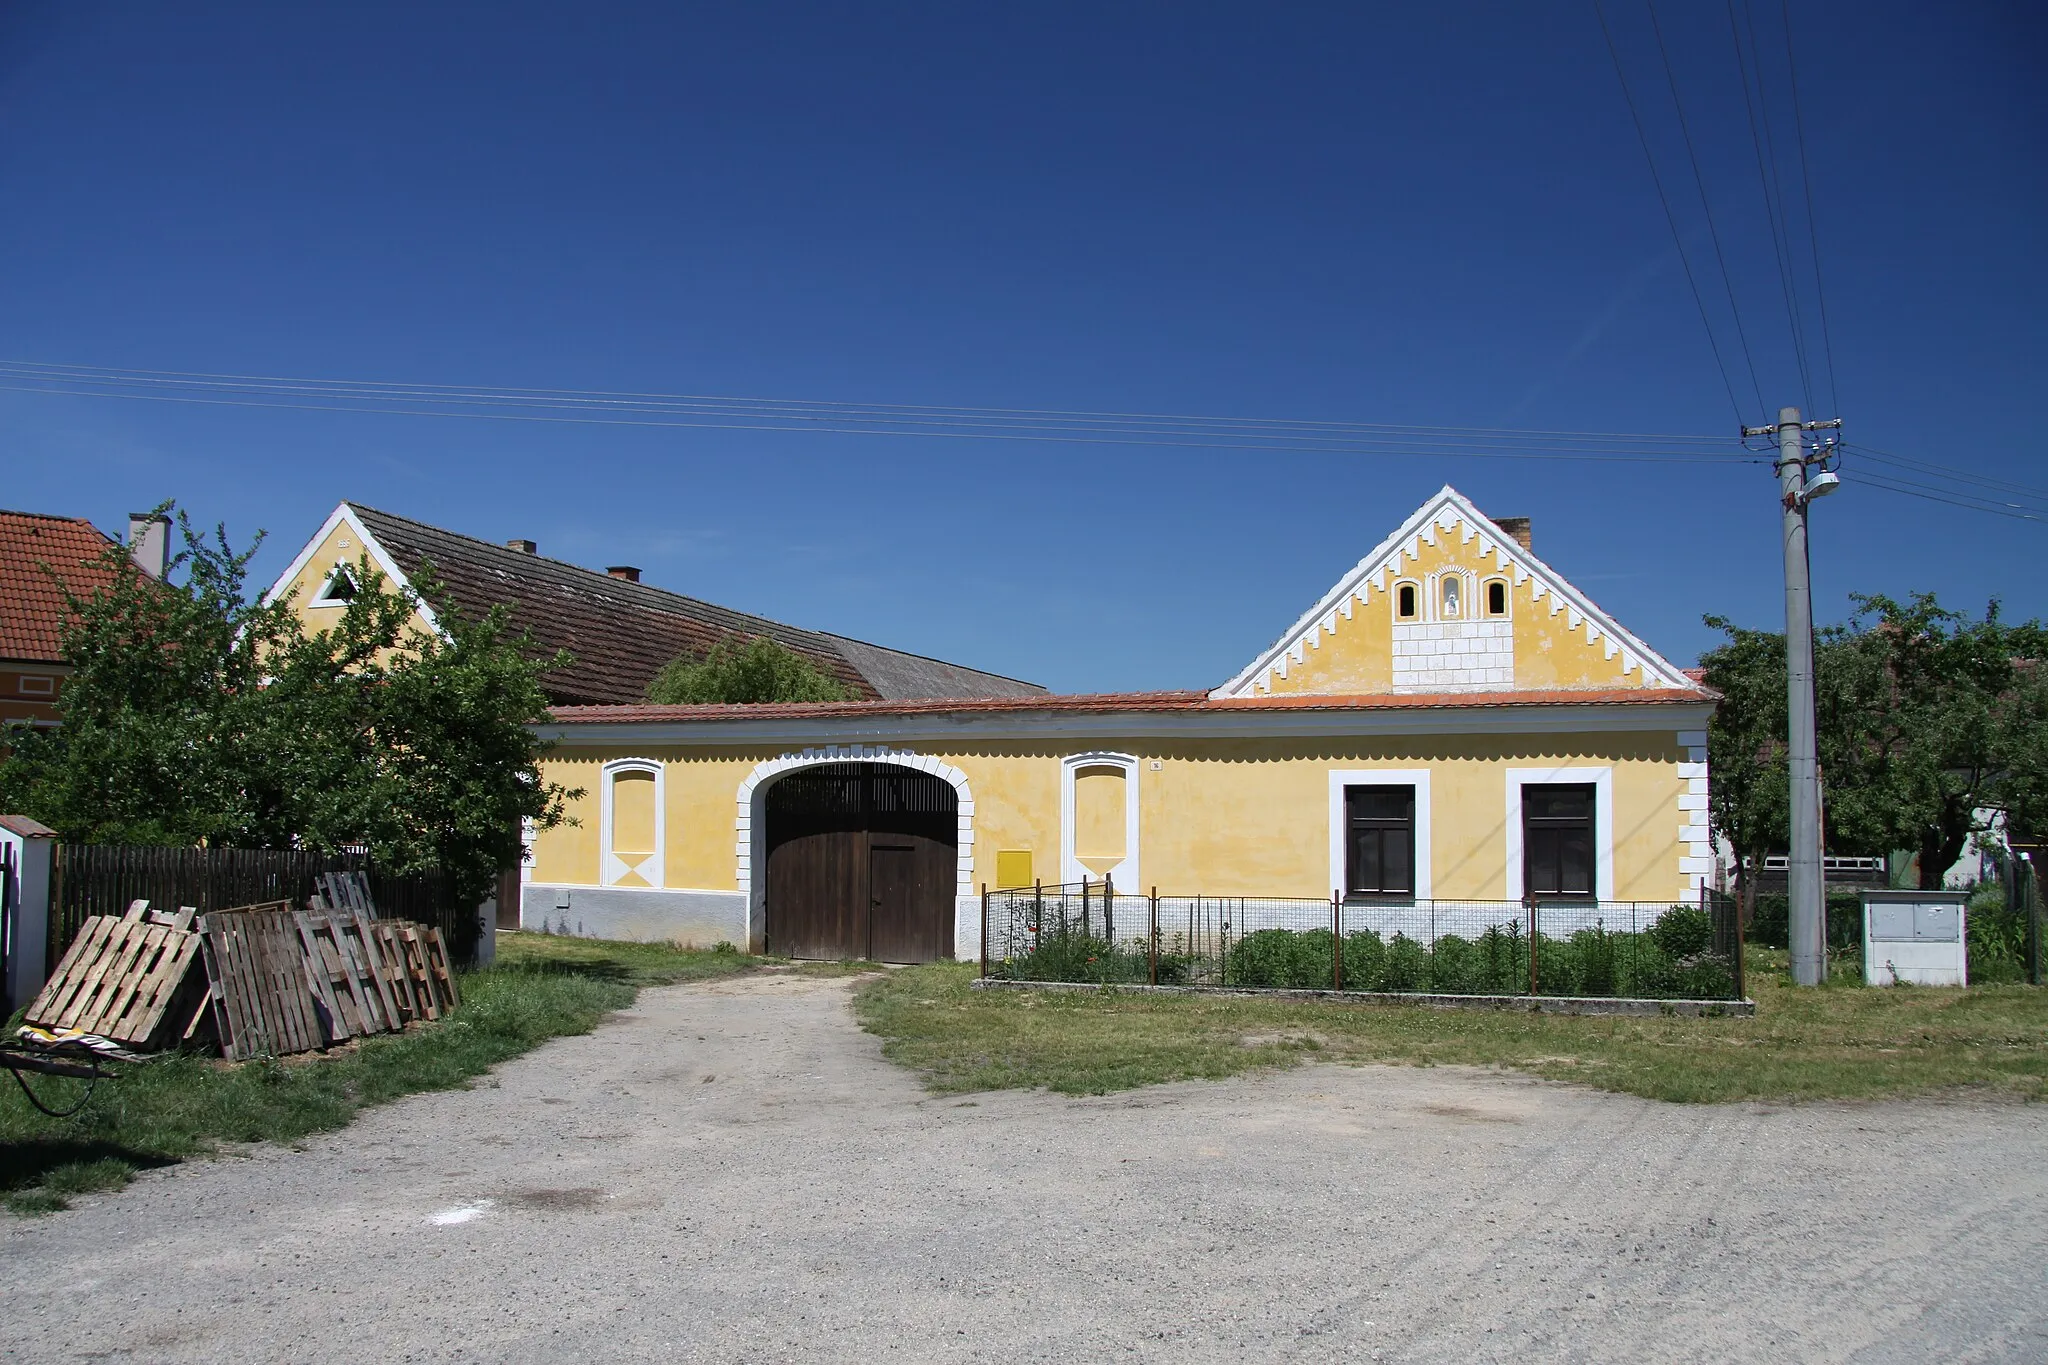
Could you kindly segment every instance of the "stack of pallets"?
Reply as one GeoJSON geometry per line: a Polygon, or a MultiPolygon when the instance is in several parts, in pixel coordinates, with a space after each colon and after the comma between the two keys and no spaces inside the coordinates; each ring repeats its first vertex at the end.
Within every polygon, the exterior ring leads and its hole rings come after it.
{"type": "Polygon", "coordinates": [[[214,1042],[230,1061],[303,1052],[370,1034],[400,1031],[416,1020],[437,1020],[460,1002],[456,981],[439,930],[405,921],[378,920],[360,881],[336,880],[303,912],[282,901],[198,915],[188,908],[170,916],[136,901],[125,916],[90,918],[24,1019],[37,1028],[103,1037],[141,1051],[214,1042]]]}

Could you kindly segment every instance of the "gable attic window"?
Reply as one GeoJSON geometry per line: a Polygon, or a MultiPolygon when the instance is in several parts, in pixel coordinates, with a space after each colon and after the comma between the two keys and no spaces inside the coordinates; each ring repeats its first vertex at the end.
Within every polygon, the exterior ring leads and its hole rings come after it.
{"type": "Polygon", "coordinates": [[[1413,583],[1399,583],[1395,589],[1396,619],[1407,621],[1415,620],[1418,615],[1418,592],[1417,585],[1413,583]]]}
{"type": "Polygon", "coordinates": [[[347,566],[337,565],[310,604],[316,606],[342,606],[353,600],[360,590],[355,578],[347,566]]]}
{"type": "Polygon", "coordinates": [[[1441,618],[1447,620],[1458,619],[1462,613],[1462,579],[1455,575],[1446,575],[1441,581],[1441,618]]]}
{"type": "Polygon", "coordinates": [[[1508,586],[1505,580],[1495,579],[1487,582],[1484,586],[1484,603],[1485,615],[1490,618],[1502,618],[1508,614],[1508,586]]]}

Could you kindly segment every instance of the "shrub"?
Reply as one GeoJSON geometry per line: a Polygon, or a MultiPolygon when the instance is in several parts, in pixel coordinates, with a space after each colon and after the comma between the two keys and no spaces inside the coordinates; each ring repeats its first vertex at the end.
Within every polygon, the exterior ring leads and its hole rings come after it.
{"type": "Polygon", "coordinates": [[[2027,926],[2024,914],[2008,910],[2003,888],[1993,883],[1979,887],[1968,902],[1965,931],[1968,980],[1973,984],[2016,983],[2026,981],[2027,953],[2027,926]]]}
{"type": "Polygon", "coordinates": [[[1343,947],[1343,984],[1345,989],[1365,991],[1383,990],[1386,949],[1378,934],[1372,930],[1353,931],[1345,936],[1343,947]]]}
{"type": "Polygon", "coordinates": [[[1381,989],[1392,992],[1424,991],[1431,988],[1430,954],[1421,945],[1398,931],[1386,947],[1381,989]]]}
{"type": "Polygon", "coordinates": [[[1647,930],[1648,939],[1661,951],[1674,960],[1697,956],[1708,951],[1712,941],[1712,923],[1706,911],[1698,906],[1675,905],[1661,915],[1647,930]]]}
{"type": "Polygon", "coordinates": [[[1230,949],[1226,962],[1226,984],[1299,989],[1326,989],[1331,988],[1334,940],[1329,930],[1294,931],[1268,928],[1248,934],[1230,949]]]}
{"type": "Polygon", "coordinates": [[[1570,941],[1576,970],[1573,993],[1589,996],[1610,996],[1615,994],[1620,975],[1617,961],[1619,936],[1608,933],[1601,922],[1593,927],[1576,932],[1570,941]]]}

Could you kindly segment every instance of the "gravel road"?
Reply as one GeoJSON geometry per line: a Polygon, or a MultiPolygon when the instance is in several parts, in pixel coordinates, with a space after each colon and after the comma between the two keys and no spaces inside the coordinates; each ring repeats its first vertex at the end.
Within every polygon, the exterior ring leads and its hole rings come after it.
{"type": "Polygon", "coordinates": [[[1,1358],[40,1361],[1205,1361],[1885,1361],[2048,1360],[2048,1107],[1962,1103],[1679,1107],[1470,1071],[1332,1066],[1080,1100],[1024,1092],[930,1098],[851,1022],[847,981],[768,975],[648,991],[617,1022],[516,1059],[474,1090],[409,1098],[307,1146],[150,1172],[128,1190],[0,1230],[1,1358]]]}

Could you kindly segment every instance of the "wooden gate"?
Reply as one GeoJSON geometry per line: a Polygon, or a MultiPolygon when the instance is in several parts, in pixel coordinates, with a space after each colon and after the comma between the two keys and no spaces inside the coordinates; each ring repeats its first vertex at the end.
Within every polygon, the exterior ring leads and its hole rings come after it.
{"type": "Polygon", "coordinates": [[[797,770],[769,787],[765,805],[766,832],[765,933],[768,952],[800,958],[865,959],[912,963],[952,956],[957,848],[957,795],[942,778],[887,764],[838,763],[797,770]]]}

